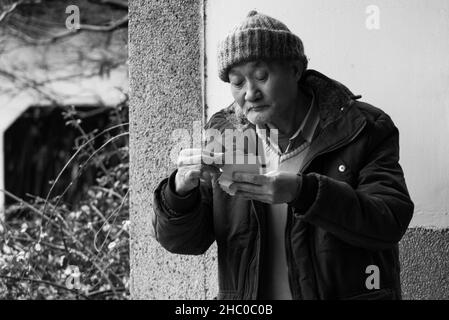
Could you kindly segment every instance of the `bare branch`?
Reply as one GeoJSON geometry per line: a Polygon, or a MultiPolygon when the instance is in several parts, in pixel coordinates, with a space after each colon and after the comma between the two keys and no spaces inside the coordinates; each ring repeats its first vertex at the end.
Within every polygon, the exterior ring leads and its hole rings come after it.
{"type": "Polygon", "coordinates": [[[51,223],[52,221],[47,217],[38,209],[33,206],[24,200],[7,191],[7,190],[0,189],[0,192],[2,192],[13,199],[20,203],[24,206],[28,208],[37,214],[41,217],[47,220],[51,223]]]}
{"type": "Polygon", "coordinates": [[[0,275],[0,278],[2,278],[17,281],[24,281],[38,283],[49,285],[57,288],[63,290],[68,291],[78,296],[80,296],[87,300],[90,300],[89,297],[84,294],[73,289],[70,289],[62,285],[49,281],[39,279],[35,279],[23,277],[17,277],[2,275],[0,275]]]}
{"type": "Polygon", "coordinates": [[[106,26],[86,25],[81,24],[80,27],[81,30],[95,31],[104,32],[112,31],[128,23],[128,15],[127,15],[122,18],[106,26]]]}
{"type": "Polygon", "coordinates": [[[95,25],[81,24],[79,29],[71,30],[64,31],[58,34],[54,35],[49,38],[45,39],[38,39],[38,40],[26,37],[28,41],[35,45],[43,45],[52,43],[58,40],[72,36],[82,31],[105,32],[110,32],[118,29],[127,25],[128,23],[128,14],[122,18],[109,24],[110,25],[99,26],[95,25]]]}
{"type": "Polygon", "coordinates": [[[128,1],[124,0],[99,0],[99,3],[104,4],[108,4],[116,6],[124,9],[128,9],[128,1]]]}
{"type": "Polygon", "coordinates": [[[58,102],[54,95],[51,94],[51,92],[46,92],[44,86],[40,85],[38,81],[33,80],[23,75],[21,76],[9,72],[5,70],[0,69],[0,76],[9,79],[10,82],[17,84],[19,90],[29,89],[33,90],[52,103],[57,104],[58,102]]]}
{"type": "MultiPolygon", "coordinates": [[[[88,296],[91,297],[102,295],[108,295],[114,291],[110,290],[100,290],[89,293],[88,296]]],[[[126,290],[126,288],[116,288],[115,290],[118,292],[125,292],[126,290]]]]}
{"type": "Polygon", "coordinates": [[[18,0],[18,1],[12,4],[9,9],[8,9],[0,14],[0,22],[1,22],[16,9],[16,7],[22,3],[23,3],[24,0],[18,0]]]}

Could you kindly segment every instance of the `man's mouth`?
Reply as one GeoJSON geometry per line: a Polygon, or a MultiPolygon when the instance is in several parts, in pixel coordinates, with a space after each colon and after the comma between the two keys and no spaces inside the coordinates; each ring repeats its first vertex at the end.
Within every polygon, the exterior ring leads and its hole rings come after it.
{"type": "Polygon", "coordinates": [[[262,105],[258,106],[253,106],[248,109],[248,112],[253,111],[260,111],[268,107],[268,105],[262,105]]]}

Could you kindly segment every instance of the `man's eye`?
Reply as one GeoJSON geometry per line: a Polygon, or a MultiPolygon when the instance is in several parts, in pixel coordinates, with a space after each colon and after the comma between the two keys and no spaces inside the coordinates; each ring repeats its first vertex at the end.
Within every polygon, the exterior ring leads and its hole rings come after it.
{"type": "Polygon", "coordinates": [[[243,81],[231,81],[231,84],[236,87],[241,87],[243,83],[243,81]]]}
{"type": "Polygon", "coordinates": [[[260,73],[256,74],[257,81],[258,80],[266,80],[268,77],[268,73],[264,72],[262,73],[260,73]]]}

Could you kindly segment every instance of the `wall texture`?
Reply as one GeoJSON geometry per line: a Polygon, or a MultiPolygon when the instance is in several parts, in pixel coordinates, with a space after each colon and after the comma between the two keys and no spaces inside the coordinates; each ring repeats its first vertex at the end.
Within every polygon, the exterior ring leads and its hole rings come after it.
{"type": "Polygon", "coordinates": [[[405,299],[449,299],[449,229],[439,230],[433,230],[421,228],[410,228],[400,243],[401,270],[403,297],[405,299]]]}
{"type": "MultiPolygon", "coordinates": [[[[173,130],[179,128],[190,129],[194,121],[199,121],[203,118],[202,101],[202,20],[201,0],[179,1],[151,1],[137,0],[130,2],[130,24],[129,28],[130,42],[131,110],[130,116],[131,128],[131,220],[131,292],[134,299],[210,299],[216,295],[217,289],[215,247],[202,257],[189,257],[173,255],[161,248],[153,239],[151,235],[152,193],[158,182],[169,174],[174,167],[169,158],[170,135],[173,130]]],[[[403,295],[405,299],[449,299],[449,230],[437,230],[418,228],[410,228],[400,244],[402,267],[403,295]]]]}

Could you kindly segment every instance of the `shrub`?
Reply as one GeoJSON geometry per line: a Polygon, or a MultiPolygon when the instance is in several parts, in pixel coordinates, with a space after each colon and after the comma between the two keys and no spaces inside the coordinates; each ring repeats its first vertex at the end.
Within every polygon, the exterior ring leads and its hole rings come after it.
{"type": "Polygon", "coordinates": [[[26,201],[6,191],[6,195],[17,201],[5,209],[5,220],[0,225],[0,298],[7,299],[127,299],[129,295],[129,193],[128,119],[128,99],[109,112],[110,126],[105,131],[85,133],[82,127],[82,123],[75,108],[68,108],[64,114],[68,124],[79,129],[80,135],[74,154],[64,170],[71,170],[76,173],[73,179],[62,194],[52,195],[53,186],[60,182],[57,176],[46,199],[35,196],[26,201]],[[75,180],[92,167],[96,173],[95,183],[86,187],[82,192],[80,202],[72,205],[63,201],[64,194],[69,190],[75,180]]]}

